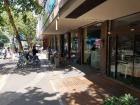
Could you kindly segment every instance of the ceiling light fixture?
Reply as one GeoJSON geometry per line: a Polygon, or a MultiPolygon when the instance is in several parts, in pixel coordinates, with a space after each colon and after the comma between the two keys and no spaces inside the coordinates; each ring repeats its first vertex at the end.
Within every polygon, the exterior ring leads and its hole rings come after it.
{"type": "Polygon", "coordinates": [[[58,30],[58,19],[56,19],[56,30],[58,30]]]}

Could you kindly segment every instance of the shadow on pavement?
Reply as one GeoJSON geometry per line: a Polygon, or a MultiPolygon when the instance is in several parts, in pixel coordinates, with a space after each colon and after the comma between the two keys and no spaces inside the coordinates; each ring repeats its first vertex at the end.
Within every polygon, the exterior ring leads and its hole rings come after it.
{"type": "Polygon", "coordinates": [[[72,66],[68,65],[64,67],[55,67],[55,65],[50,63],[49,61],[45,59],[41,59],[41,67],[27,67],[29,66],[22,68],[17,68],[16,63],[15,61],[9,61],[1,63],[0,64],[0,74],[4,75],[5,74],[16,74],[23,75],[27,75],[34,72],[37,73],[45,72],[54,71],[61,71],[65,70],[65,74],[66,73],[73,70],[72,66]]]}
{"type": "Polygon", "coordinates": [[[29,87],[24,90],[28,91],[29,92],[23,93],[11,92],[7,92],[0,94],[0,104],[3,105],[59,105],[59,103],[57,99],[57,94],[59,93],[46,93],[40,90],[42,89],[36,87],[32,87],[34,88],[29,87]]]}
{"type": "MultiPolygon", "coordinates": [[[[72,65],[72,67],[76,70],[81,70],[79,71],[86,75],[84,75],[85,79],[88,79],[86,80],[91,82],[93,83],[89,85],[85,88],[87,89],[81,89],[83,90],[79,91],[80,90],[79,88],[77,92],[77,90],[78,86],[74,91],[75,92],[65,92],[62,96],[63,101],[67,103],[67,105],[102,105],[105,98],[109,97],[110,96],[114,95],[115,94],[111,92],[113,91],[109,91],[108,87],[104,87],[104,86],[100,84],[102,84],[102,80],[98,79],[100,78],[99,73],[99,71],[94,69],[90,67],[85,65],[86,66],[76,65],[72,65]],[[99,77],[95,79],[95,76],[99,77]]],[[[78,82],[79,84],[80,85],[80,81],[78,82]]],[[[82,85],[80,86],[81,88],[82,86],[82,85]]]]}
{"type": "Polygon", "coordinates": [[[50,63],[49,65],[49,62],[44,59],[42,59],[41,62],[41,67],[27,67],[29,66],[22,68],[17,68],[16,63],[17,62],[11,61],[12,62],[9,61],[1,63],[0,64],[0,74],[4,75],[5,74],[13,74],[26,75],[30,74],[32,72],[40,73],[43,72],[52,71],[53,67],[50,63]]]}
{"type": "Polygon", "coordinates": [[[132,90],[128,89],[117,83],[112,81],[104,75],[99,71],[92,68],[86,66],[74,65],[75,67],[76,68],[80,70],[85,73],[84,77],[91,82],[93,83],[86,88],[88,89],[78,92],[71,93],[67,92],[62,96],[64,100],[65,100],[67,104],[68,102],[68,105],[74,105],[72,104],[81,105],[101,105],[103,104],[103,100],[109,96],[119,96],[130,93],[131,94],[135,97],[139,98],[138,99],[139,105],[140,103],[140,99],[139,95],[134,94],[132,90]]]}
{"type": "Polygon", "coordinates": [[[109,96],[103,89],[96,85],[91,85],[84,91],[72,93],[66,93],[62,96],[64,101],[68,104],[66,105],[101,105],[103,104],[103,100],[109,96]]]}

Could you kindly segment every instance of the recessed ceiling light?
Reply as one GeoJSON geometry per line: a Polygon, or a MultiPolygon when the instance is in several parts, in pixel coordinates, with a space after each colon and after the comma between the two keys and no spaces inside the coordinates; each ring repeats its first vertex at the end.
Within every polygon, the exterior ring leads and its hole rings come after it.
{"type": "Polygon", "coordinates": [[[131,28],[130,31],[135,31],[135,29],[133,28],[131,28]]]}

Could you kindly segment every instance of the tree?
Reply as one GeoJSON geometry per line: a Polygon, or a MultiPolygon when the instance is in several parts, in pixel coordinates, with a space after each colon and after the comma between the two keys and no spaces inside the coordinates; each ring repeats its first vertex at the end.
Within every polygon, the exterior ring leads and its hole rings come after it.
{"type": "Polygon", "coordinates": [[[4,43],[2,44],[7,43],[9,42],[9,38],[8,37],[4,35],[0,35],[0,43],[4,43]]]}
{"type": "Polygon", "coordinates": [[[25,37],[29,47],[31,48],[32,46],[32,42],[33,44],[35,40],[36,30],[37,18],[34,16],[33,16],[32,12],[27,12],[26,15],[27,13],[26,21],[25,22],[21,21],[22,19],[22,15],[21,15],[15,19],[17,20],[16,23],[19,29],[19,32],[23,34],[21,35],[25,35],[23,36],[25,37]]]}
{"type": "Polygon", "coordinates": [[[1,48],[4,44],[9,42],[10,41],[8,37],[1,32],[0,33],[0,46],[1,48]]]}
{"type": "MultiPolygon", "coordinates": [[[[33,12],[39,14],[37,13],[41,13],[42,9],[42,7],[38,4],[37,0],[0,0],[0,14],[2,14],[4,12],[6,12],[9,19],[9,23],[10,23],[12,28],[13,28],[14,33],[19,44],[19,49],[22,50],[23,50],[22,43],[21,44],[18,28],[16,26],[14,18],[14,16],[20,16],[17,14],[22,13],[23,15],[22,14],[23,18],[23,21],[26,21],[26,16],[27,18],[26,12],[33,11],[33,12]]],[[[3,17],[1,16],[3,15],[0,15],[0,24],[2,27],[5,23],[5,21],[3,17]]]]}

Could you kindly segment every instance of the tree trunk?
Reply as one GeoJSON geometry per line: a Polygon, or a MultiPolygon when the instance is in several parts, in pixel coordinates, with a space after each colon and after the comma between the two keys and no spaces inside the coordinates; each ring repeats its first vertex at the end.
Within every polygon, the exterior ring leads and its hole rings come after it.
{"type": "Polygon", "coordinates": [[[13,16],[12,15],[9,4],[9,1],[8,0],[4,0],[4,3],[5,9],[8,15],[10,24],[11,24],[16,36],[17,41],[18,39],[19,47],[19,51],[23,51],[23,47],[21,42],[20,39],[19,33],[16,27],[13,16]]]}

